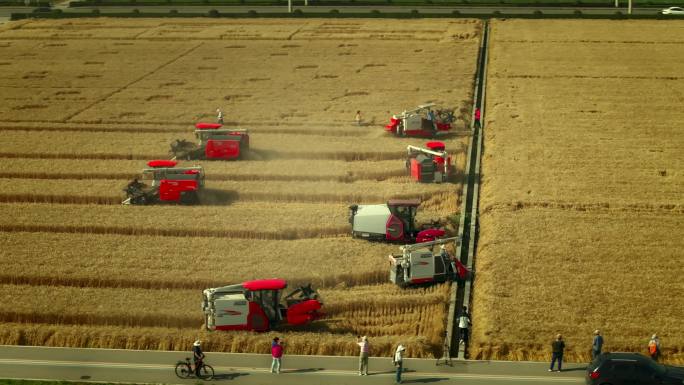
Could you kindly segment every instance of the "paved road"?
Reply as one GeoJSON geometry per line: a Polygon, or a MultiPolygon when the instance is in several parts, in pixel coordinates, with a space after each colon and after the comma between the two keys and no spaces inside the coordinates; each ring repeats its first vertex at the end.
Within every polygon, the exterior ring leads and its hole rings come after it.
{"type": "MultiPolygon", "coordinates": [[[[94,381],[183,384],[195,384],[195,380],[179,380],[173,372],[174,363],[190,355],[182,352],[136,351],[99,349],[78,349],[8,346],[0,346],[0,378],[17,378],[94,381]]],[[[217,375],[216,381],[233,384],[262,385],[279,383],[308,385],[321,384],[331,385],[394,384],[393,369],[389,358],[371,358],[370,365],[371,374],[367,377],[359,377],[356,372],[357,359],[352,357],[306,356],[285,356],[283,360],[283,373],[276,375],[268,373],[271,358],[267,355],[213,353],[207,352],[207,362],[213,366],[217,375]]],[[[405,365],[408,371],[404,375],[405,383],[430,383],[474,385],[584,384],[584,365],[570,364],[563,373],[548,373],[546,363],[520,362],[454,361],[452,366],[436,366],[434,360],[408,359],[405,365]]]]}
{"type": "MultiPolygon", "coordinates": [[[[546,14],[570,14],[579,9],[585,14],[602,15],[613,14],[617,8],[592,8],[554,7],[447,7],[375,6],[311,6],[307,7],[301,6],[302,1],[298,1],[299,6],[294,6],[293,9],[301,9],[305,12],[321,12],[326,13],[333,9],[337,9],[342,13],[350,13],[369,12],[375,9],[385,12],[395,12],[408,13],[415,9],[423,13],[442,13],[449,14],[456,10],[460,11],[462,15],[475,14],[489,14],[496,10],[509,14],[531,14],[536,10],[540,10],[546,14]]],[[[101,6],[99,7],[88,7],[62,8],[63,12],[91,12],[93,8],[98,8],[102,14],[129,12],[133,9],[139,9],[141,13],[167,13],[172,9],[182,13],[207,13],[211,8],[223,13],[245,13],[252,9],[260,13],[278,13],[287,12],[287,6],[137,6],[101,6]]],[[[31,7],[0,7],[0,17],[6,17],[13,13],[20,13],[29,12],[35,8],[31,7]]],[[[633,8],[633,15],[652,15],[658,13],[659,9],[655,8],[633,8]]],[[[626,9],[622,6],[619,10],[626,14],[626,9]]]]}

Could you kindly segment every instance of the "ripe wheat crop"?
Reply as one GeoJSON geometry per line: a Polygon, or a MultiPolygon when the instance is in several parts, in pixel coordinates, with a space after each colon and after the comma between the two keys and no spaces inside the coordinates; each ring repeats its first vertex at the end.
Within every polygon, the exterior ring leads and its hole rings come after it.
{"type": "Polygon", "coordinates": [[[0,309],[0,343],[58,346],[185,350],[200,335],[209,351],[267,352],[269,334],[204,332],[199,304],[201,289],[263,278],[287,278],[290,289],[309,282],[321,291],[327,318],[306,327],[278,330],[289,354],[357,354],[356,334],[372,335],[374,355],[387,355],[401,341],[413,358],[440,355],[448,301],[449,285],[403,291],[389,284],[387,257],[397,246],[351,239],[347,205],[381,203],[391,198],[420,198],[419,223],[439,219],[454,232],[466,152],[468,115],[481,23],[475,20],[411,20],[386,30],[386,23],[374,20],[182,20],[180,19],[25,21],[0,24],[0,65],[4,73],[0,91],[0,128],[4,140],[0,155],[0,260],[6,268],[0,277],[3,295],[9,298],[29,290],[41,293],[13,309],[0,309]],[[120,206],[124,186],[153,158],[169,159],[170,142],[183,138],[193,140],[193,123],[214,120],[217,106],[224,111],[225,126],[249,129],[250,148],[239,161],[181,161],[180,166],[201,164],[207,174],[202,206],[120,206]],[[408,179],[404,165],[407,144],[422,145],[429,140],[392,137],[382,132],[391,115],[429,101],[456,110],[455,134],[443,139],[458,169],[451,183],[439,185],[419,184],[408,179]],[[362,125],[353,121],[357,110],[362,110],[362,125]],[[387,60],[403,51],[402,60],[387,60]]]}

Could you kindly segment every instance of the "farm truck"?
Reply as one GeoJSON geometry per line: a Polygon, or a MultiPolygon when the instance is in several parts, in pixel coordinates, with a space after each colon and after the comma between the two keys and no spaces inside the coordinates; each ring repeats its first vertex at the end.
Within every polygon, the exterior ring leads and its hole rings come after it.
{"type": "Polygon", "coordinates": [[[428,183],[442,183],[447,181],[452,170],[451,163],[451,158],[445,150],[445,146],[443,142],[433,141],[425,143],[428,149],[410,145],[407,146],[407,154],[406,167],[411,178],[419,182],[428,183]]]}
{"type": "Polygon", "coordinates": [[[178,139],[171,143],[170,153],[174,159],[199,160],[197,159],[220,160],[228,160],[240,158],[249,147],[249,136],[247,130],[241,129],[223,129],[221,124],[216,123],[197,123],[194,133],[199,143],[193,143],[184,139],[178,139]]]}
{"type": "Polygon", "coordinates": [[[406,110],[399,114],[392,116],[389,124],[385,126],[384,130],[397,136],[419,137],[430,138],[446,134],[451,130],[454,119],[453,111],[446,109],[441,109],[433,111],[434,103],[427,103],[429,104],[420,105],[415,109],[407,111],[406,110]]]}
{"type": "Polygon", "coordinates": [[[288,325],[304,325],[323,316],[319,311],[322,306],[322,301],[318,293],[309,285],[298,288],[281,298],[281,293],[287,286],[287,282],[282,279],[265,279],[249,281],[239,284],[203,290],[202,308],[205,316],[205,327],[209,330],[234,330],[267,331],[284,322],[288,325]]]}
{"type": "Polygon", "coordinates": [[[470,271],[457,259],[450,255],[446,249],[445,244],[454,241],[455,244],[458,237],[452,237],[421,243],[401,246],[400,249],[402,253],[389,255],[390,267],[390,281],[402,287],[407,287],[413,285],[436,283],[457,280],[465,280],[470,271]],[[439,253],[435,253],[434,249],[436,245],[441,245],[439,253]]]}
{"type": "Polygon", "coordinates": [[[151,181],[150,185],[140,182],[137,178],[130,182],[124,190],[127,197],[121,204],[132,204],[141,205],[161,203],[199,204],[199,194],[204,185],[205,175],[201,166],[176,168],[177,162],[170,160],[154,160],[147,163],[148,167],[142,171],[142,179],[151,181]]]}
{"type": "Polygon", "coordinates": [[[350,220],[352,227],[352,237],[392,242],[422,242],[431,241],[444,235],[446,231],[436,228],[418,229],[415,223],[415,217],[420,201],[416,200],[389,200],[386,204],[368,205],[350,205],[350,220]]]}

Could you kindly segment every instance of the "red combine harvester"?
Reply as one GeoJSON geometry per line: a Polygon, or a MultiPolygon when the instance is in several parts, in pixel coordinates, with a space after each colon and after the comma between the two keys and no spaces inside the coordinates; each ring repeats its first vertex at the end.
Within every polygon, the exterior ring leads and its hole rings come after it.
{"type": "Polygon", "coordinates": [[[390,266],[390,281],[402,287],[425,284],[438,283],[457,280],[465,280],[468,276],[470,272],[459,260],[450,255],[443,245],[452,241],[456,242],[457,237],[453,237],[417,244],[400,246],[401,254],[393,254],[389,256],[390,266]],[[433,252],[436,245],[442,245],[438,253],[433,252]]]}
{"type": "Polygon", "coordinates": [[[455,119],[452,111],[447,109],[433,110],[432,107],[436,105],[430,102],[429,104],[421,105],[414,109],[409,111],[403,111],[401,114],[393,115],[389,124],[385,126],[385,130],[397,136],[419,137],[430,138],[447,134],[450,130],[455,119]]]}
{"type": "Polygon", "coordinates": [[[241,129],[222,129],[222,124],[208,123],[196,123],[195,135],[199,142],[196,144],[183,139],[174,141],[171,145],[170,154],[176,159],[183,159],[190,160],[205,159],[212,160],[216,159],[223,160],[239,159],[249,147],[249,136],[247,130],[241,129]]]}
{"type": "Polygon", "coordinates": [[[389,200],[387,204],[371,205],[350,205],[350,222],[352,226],[352,237],[391,242],[415,242],[419,243],[431,241],[443,236],[445,231],[437,228],[417,229],[415,223],[415,217],[420,201],[416,200],[389,200]]]}
{"type": "Polygon", "coordinates": [[[322,302],[317,292],[309,285],[298,288],[281,299],[281,291],[287,287],[286,281],[281,279],[266,279],[250,281],[239,284],[203,290],[203,297],[202,308],[205,315],[205,325],[208,330],[236,330],[267,331],[274,328],[283,321],[288,325],[304,325],[323,316],[319,311],[322,306],[322,302]]]}
{"type": "Polygon", "coordinates": [[[406,167],[411,178],[419,182],[428,183],[442,183],[447,181],[451,172],[451,158],[445,150],[445,146],[443,142],[437,142],[435,141],[426,143],[427,149],[422,148],[411,145],[407,146],[407,153],[406,167]]]}
{"type": "Polygon", "coordinates": [[[199,193],[204,185],[204,174],[202,166],[176,168],[177,162],[170,160],[154,160],[147,163],[149,167],[142,172],[142,179],[151,181],[150,185],[140,182],[136,177],[124,190],[127,197],[121,204],[132,204],[141,205],[161,203],[199,204],[199,193]]]}

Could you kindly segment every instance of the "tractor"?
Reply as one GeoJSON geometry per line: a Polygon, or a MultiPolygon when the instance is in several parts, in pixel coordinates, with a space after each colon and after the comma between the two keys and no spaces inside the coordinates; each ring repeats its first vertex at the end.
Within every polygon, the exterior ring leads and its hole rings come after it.
{"type": "Polygon", "coordinates": [[[468,276],[470,272],[459,260],[450,255],[446,249],[445,244],[452,241],[456,244],[457,237],[451,237],[423,243],[401,246],[400,249],[402,253],[389,255],[390,267],[390,281],[398,285],[403,288],[415,285],[427,284],[458,280],[465,280],[468,276]],[[435,245],[441,245],[439,254],[434,252],[435,245]]]}
{"type": "Polygon", "coordinates": [[[352,226],[352,237],[391,242],[426,242],[444,236],[445,230],[429,227],[419,230],[415,224],[415,217],[420,200],[389,200],[386,204],[366,205],[350,205],[350,216],[349,220],[352,226]]]}
{"type": "Polygon", "coordinates": [[[407,153],[406,167],[411,178],[419,182],[428,183],[440,183],[447,182],[451,172],[451,158],[445,150],[445,146],[443,142],[438,142],[434,141],[426,143],[427,149],[411,145],[407,146],[407,153]]]}
{"type": "Polygon", "coordinates": [[[123,190],[128,197],[121,204],[129,204],[142,205],[162,203],[199,204],[199,193],[204,185],[204,175],[203,168],[199,166],[180,168],[176,168],[177,162],[170,160],[154,160],[147,163],[148,167],[142,171],[142,179],[151,181],[149,185],[135,179],[123,190]]]}
{"type": "Polygon", "coordinates": [[[281,298],[281,293],[287,286],[287,282],[282,279],[265,279],[249,281],[239,284],[203,290],[202,308],[205,316],[205,326],[207,330],[243,330],[263,332],[273,329],[282,323],[293,326],[306,324],[324,316],[319,311],[322,306],[322,301],[318,293],[309,285],[298,288],[281,298]]]}
{"type": "Polygon", "coordinates": [[[385,126],[385,131],[400,137],[406,136],[411,137],[417,137],[432,138],[438,136],[447,134],[451,128],[455,119],[453,110],[443,109],[433,110],[435,103],[427,103],[429,104],[420,105],[415,109],[403,112],[397,115],[393,115],[389,124],[385,126]]]}
{"type": "Polygon", "coordinates": [[[183,139],[179,139],[171,143],[170,153],[174,159],[196,160],[201,159],[216,160],[228,160],[240,158],[249,147],[249,136],[247,130],[241,129],[223,129],[221,124],[207,123],[197,123],[195,133],[198,143],[194,143],[183,139]]]}

